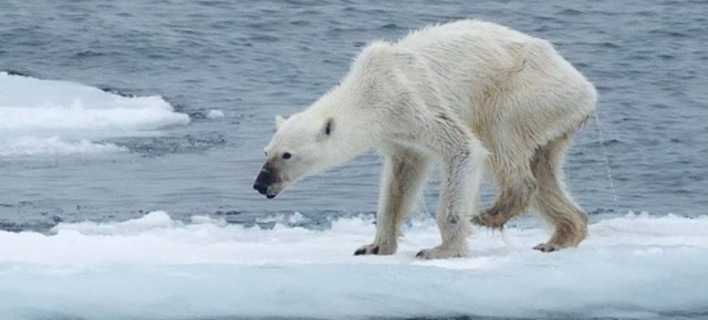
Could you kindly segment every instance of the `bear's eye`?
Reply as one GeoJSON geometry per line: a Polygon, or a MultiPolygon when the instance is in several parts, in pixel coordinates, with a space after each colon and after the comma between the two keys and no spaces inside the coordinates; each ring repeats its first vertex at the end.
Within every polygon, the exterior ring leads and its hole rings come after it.
{"type": "Polygon", "coordinates": [[[292,157],[291,153],[287,152],[285,152],[282,156],[283,159],[290,159],[292,157]]]}

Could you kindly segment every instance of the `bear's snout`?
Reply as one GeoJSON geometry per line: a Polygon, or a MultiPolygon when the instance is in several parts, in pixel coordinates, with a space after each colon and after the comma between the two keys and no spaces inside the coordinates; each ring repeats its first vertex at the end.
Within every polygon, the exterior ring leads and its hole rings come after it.
{"type": "Polygon", "coordinates": [[[275,171],[266,163],[259,173],[254,183],[253,188],[263,195],[270,199],[275,197],[276,192],[272,192],[271,187],[277,182],[276,175],[271,172],[275,171]]]}

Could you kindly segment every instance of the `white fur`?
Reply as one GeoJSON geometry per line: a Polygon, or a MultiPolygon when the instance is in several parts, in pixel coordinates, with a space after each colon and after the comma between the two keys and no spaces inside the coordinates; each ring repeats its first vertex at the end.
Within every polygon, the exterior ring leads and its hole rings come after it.
{"type": "Polygon", "coordinates": [[[299,178],[341,163],[371,149],[376,149],[387,157],[383,174],[376,236],[373,243],[358,249],[357,254],[394,254],[400,224],[422,188],[431,158],[441,159],[442,182],[437,217],[443,244],[419,253],[421,258],[441,258],[466,255],[466,238],[470,231],[469,220],[477,210],[477,194],[485,158],[496,177],[502,191],[496,205],[478,217],[481,224],[498,227],[491,220],[498,219],[501,224],[531,204],[556,226],[559,239],[549,241],[547,251],[578,244],[584,235],[578,212],[562,213],[571,210],[582,212],[563,189],[559,172],[566,144],[554,142],[569,139],[573,132],[593,114],[596,95],[594,87],[574,68],[556,52],[550,43],[492,23],[468,20],[421,29],[394,43],[373,42],[363,50],[342,82],[308,108],[284,121],[279,120],[278,131],[266,149],[268,160],[278,170],[283,182],[273,192],[278,192],[299,178]],[[567,235],[549,210],[559,211],[558,216],[571,216],[569,226],[578,228],[580,234],[567,235]],[[546,158],[555,159],[550,170],[534,170],[546,158]],[[331,134],[323,136],[323,128],[329,118],[334,124],[331,134]],[[283,160],[278,157],[285,152],[292,153],[293,159],[283,160]]]}

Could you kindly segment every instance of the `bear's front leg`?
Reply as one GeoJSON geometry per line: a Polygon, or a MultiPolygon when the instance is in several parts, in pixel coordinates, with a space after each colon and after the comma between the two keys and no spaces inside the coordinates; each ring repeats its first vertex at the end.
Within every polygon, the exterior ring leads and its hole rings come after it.
{"type": "Polygon", "coordinates": [[[466,240],[471,231],[468,216],[473,210],[481,178],[481,165],[484,155],[484,150],[479,143],[474,143],[474,139],[469,143],[461,143],[455,151],[443,154],[443,177],[441,193],[437,211],[437,223],[441,234],[442,244],[434,248],[421,250],[416,256],[423,259],[434,259],[467,256],[467,244],[466,240]]]}
{"type": "Polygon", "coordinates": [[[361,247],[355,251],[354,255],[390,255],[396,252],[397,246],[397,238],[400,233],[400,225],[408,212],[412,209],[414,203],[424,184],[429,161],[427,156],[416,151],[399,147],[387,149],[388,156],[383,170],[378,212],[377,210],[376,236],[373,243],[361,247]]]}

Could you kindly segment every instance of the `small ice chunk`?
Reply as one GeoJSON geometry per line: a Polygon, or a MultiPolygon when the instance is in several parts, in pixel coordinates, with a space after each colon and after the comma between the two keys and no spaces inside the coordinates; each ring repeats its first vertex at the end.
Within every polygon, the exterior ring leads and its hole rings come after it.
{"type": "Polygon", "coordinates": [[[225,116],[225,115],[224,111],[217,109],[211,109],[207,114],[207,118],[211,119],[215,119],[224,118],[225,116]]]}

